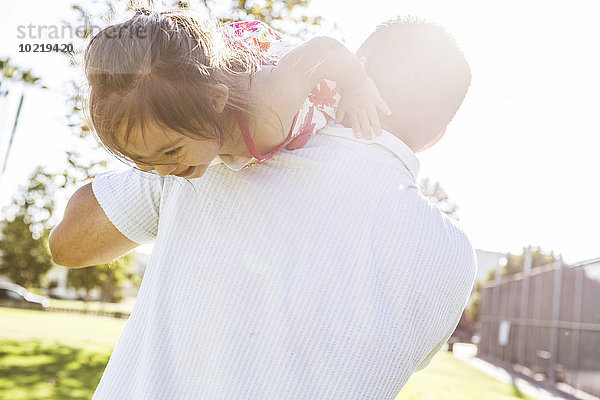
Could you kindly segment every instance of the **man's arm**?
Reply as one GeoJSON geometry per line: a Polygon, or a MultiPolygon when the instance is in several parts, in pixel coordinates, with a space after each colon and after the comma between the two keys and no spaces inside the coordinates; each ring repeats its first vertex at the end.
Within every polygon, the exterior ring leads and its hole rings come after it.
{"type": "Polygon", "coordinates": [[[68,202],[63,219],[50,233],[49,244],[52,257],[55,263],[71,268],[77,268],[109,262],[135,248],[138,244],[130,240],[115,228],[106,215],[97,200],[92,190],[92,184],[88,183],[76,191],[68,202]]]}

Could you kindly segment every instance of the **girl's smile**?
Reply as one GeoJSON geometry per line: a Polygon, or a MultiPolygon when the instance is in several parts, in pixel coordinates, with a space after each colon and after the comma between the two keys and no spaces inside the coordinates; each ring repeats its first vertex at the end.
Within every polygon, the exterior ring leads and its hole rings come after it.
{"type": "Polygon", "coordinates": [[[118,129],[117,136],[123,154],[130,159],[142,170],[148,172],[154,170],[162,176],[171,175],[188,178],[197,178],[202,176],[211,162],[219,152],[219,143],[218,139],[191,138],[180,133],[164,128],[150,121],[145,127],[143,134],[137,125],[130,132],[129,137],[125,139],[125,129],[118,129]]]}

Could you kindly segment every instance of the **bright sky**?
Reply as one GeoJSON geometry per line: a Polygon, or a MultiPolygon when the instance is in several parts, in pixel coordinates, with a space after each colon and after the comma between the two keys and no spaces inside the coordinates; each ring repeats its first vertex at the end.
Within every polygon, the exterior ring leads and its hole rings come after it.
{"type": "MultiPolygon", "coordinates": [[[[493,251],[517,253],[529,244],[563,255],[567,263],[600,256],[600,156],[600,128],[596,117],[600,112],[600,31],[594,1],[573,0],[569,2],[526,0],[479,1],[461,0],[370,1],[314,0],[308,10],[324,17],[324,33],[334,21],[338,26],[336,36],[354,51],[377,24],[398,15],[410,15],[426,17],[447,27],[461,46],[471,66],[473,81],[464,103],[441,141],[431,149],[419,155],[422,176],[438,180],[459,208],[460,222],[476,248],[493,251]]],[[[48,25],[75,18],[68,1],[29,1],[26,6],[18,0],[7,0],[3,5],[4,12],[0,18],[0,57],[9,56],[18,65],[34,69],[52,89],[43,93],[38,90],[28,90],[7,171],[0,184],[0,207],[8,204],[18,185],[23,183],[36,165],[43,164],[53,168],[62,167],[64,150],[87,147],[65,126],[67,79],[78,72],[68,68],[66,57],[49,53],[18,54],[18,44],[40,42],[40,40],[17,39],[17,25],[48,25]]],[[[21,90],[15,87],[9,99],[0,99],[0,154],[3,158],[21,90]]],[[[69,40],[41,40],[45,43],[73,42],[76,47],[84,47],[80,38],[69,40]]]]}

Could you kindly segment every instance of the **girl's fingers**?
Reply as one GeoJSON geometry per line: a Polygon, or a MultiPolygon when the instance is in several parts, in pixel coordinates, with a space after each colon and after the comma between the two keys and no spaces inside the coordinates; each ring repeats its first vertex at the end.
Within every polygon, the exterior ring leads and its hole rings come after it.
{"type": "Polygon", "coordinates": [[[375,102],[377,107],[383,111],[387,116],[390,116],[392,114],[392,110],[391,109],[379,95],[377,95],[376,98],[375,102]]]}
{"type": "Polygon", "coordinates": [[[370,124],[373,128],[376,136],[380,136],[381,134],[381,127],[379,119],[376,108],[373,104],[369,104],[367,108],[367,111],[370,122],[370,124]]]}
{"type": "Polygon", "coordinates": [[[370,96],[373,100],[377,108],[381,109],[387,116],[391,115],[392,111],[391,109],[386,103],[381,96],[377,87],[373,80],[370,77],[366,80],[369,82],[370,86],[370,96]]]}
{"type": "Polygon", "coordinates": [[[353,132],[356,138],[360,138],[361,136],[361,131],[358,116],[356,113],[350,113],[349,116],[353,132]]]}
{"type": "Polygon", "coordinates": [[[374,87],[374,93],[373,99],[375,104],[377,108],[381,109],[387,116],[391,115],[392,111],[391,109],[383,99],[380,94],[376,87],[374,87]]]}
{"type": "Polygon", "coordinates": [[[335,123],[338,124],[342,123],[343,120],[345,115],[345,110],[343,107],[339,107],[339,105],[336,111],[336,116],[335,123]]]}
{"type": "Polygon", "coordinates": [[[359,119],[362,133],[364,137],[368,140],[372,139],[371,130],[371,124],[370,124],[368,115],[365,109],[364,108],[360,110],[360,115],[359,119]]]}

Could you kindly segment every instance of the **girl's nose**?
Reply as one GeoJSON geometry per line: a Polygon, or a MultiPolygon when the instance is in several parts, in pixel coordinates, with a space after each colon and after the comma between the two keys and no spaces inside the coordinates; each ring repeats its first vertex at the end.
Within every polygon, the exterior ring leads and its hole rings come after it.
{"type": "Polygon", "coordinates": [[[160,175],[164,176],[168,175],[175,170],[176,170],[177,166],[175,165],[156,165],[154,168],[160,175]]]}

